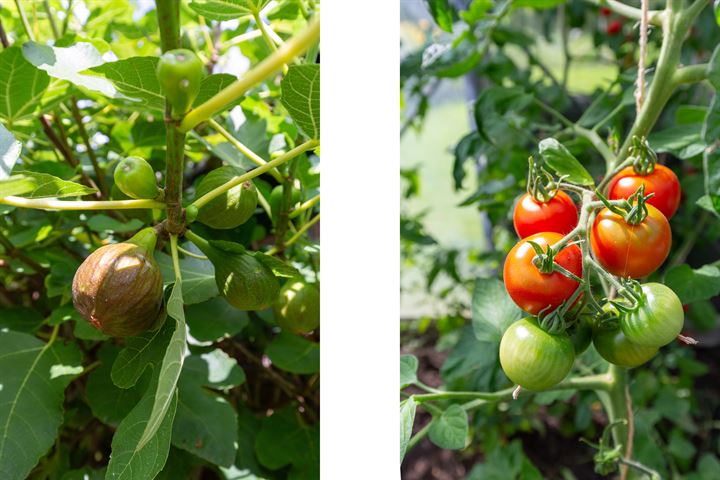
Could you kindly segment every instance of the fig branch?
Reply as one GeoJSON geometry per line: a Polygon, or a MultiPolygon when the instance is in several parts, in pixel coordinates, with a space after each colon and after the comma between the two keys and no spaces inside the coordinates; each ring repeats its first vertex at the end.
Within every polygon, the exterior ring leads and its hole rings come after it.
{"type": "Polygon", "coordinates": [[[228,190],[262,174],[287,162],[305,152],[315,148],[320,145],[318,140],[308,140],[282,155],[267,163],[242,175],[236,177],[230,181],[212,190],[194,201],[192,205],[198,208],[202,207],[215,198],[221,195],[228,190]]]}
{"type": "MultiPolygon", "coordinates": [[[[267,162],[231,134],[216,121],[211,118],[207,120],[208,124],[220,134],[232,145],[252,162],[259,166],[264,166],[267,162]]],[[[277,181],[281,183],[283,182],[283,178],[279,171],[275,168],[268,171],[277,181]]]]}
{"type": "Polygon", "coordinates": [[[206,120],[229,104],[241,97],[251,88],[264,80],[295,58],[305,52],[319,39],[320,31],[319,16],[315,16],[306,29],[281,46],[272,54],[246,73],[242,78],[236,81],[196,108],[184,117],[179,127],[180,132],[187,132],[198,124],[206,120]]]}
{"type": "Polygon", "coordinates": [[[124,200],[102,201],[66,201],[54,199],[42,198],[29,198],[14,196],[0,197],[0,204],[4,204],[24,208],[28,208],[46,210],[110,210],[133,209],[166,209],[165,203],[160,202],[153,200],[124,200]]]}

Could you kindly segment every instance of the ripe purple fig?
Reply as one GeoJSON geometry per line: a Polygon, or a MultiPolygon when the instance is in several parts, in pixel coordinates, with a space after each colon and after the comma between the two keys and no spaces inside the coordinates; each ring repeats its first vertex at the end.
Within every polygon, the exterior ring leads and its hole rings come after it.
{"type": "Polygon", "coordinates": [[[72,287],[73,302],[76,309],[96,328],[108,335],[119,337],[134,336],[160,326],[165,318],[163,298],[163,282],[160,269],[153,257],[153,252],[157,239],[157,235],[154,229],[150,227],[142,230],[126,242],[106,245],[96,250],[80,265],[74,277],[72,287]]]}

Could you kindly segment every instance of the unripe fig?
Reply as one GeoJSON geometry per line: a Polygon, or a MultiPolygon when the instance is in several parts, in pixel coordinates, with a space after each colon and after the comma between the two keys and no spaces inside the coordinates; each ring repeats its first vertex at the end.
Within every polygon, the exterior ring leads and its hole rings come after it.
{"type": "MultiPolygon", "coordinates": [[[[273,188],[270,194],[268,202],[271,208],[272,218],[274,222],[277,221],[283,203],[284,189],[284,185],[278,185],[273,188]]],[[[301,193],[299,189],[292,188],[290,207],[291,207],[301,201],[301,193]]]]}
{"type": "Polygon", "coordinates": [[[158,197],[161,192],[156,183],[155,173],[151,165],[140,157],[133,156],[123,159],[117,166],[114,173],[115,185],[124,193],[128,196],[135,199],[153,199],[158,197]]]}
{"type": "Polygon", "coordinates": [[[261,310],[272,305],[278,295],[280,287],[279,283],[271,269],[246,250],[242,245],[233,242],[219,241],[207,241],[189,231],[185,234],[210,260],[213,264],[215,269],[215,279],[219,291],[231,305],[241,310],[261,310]]]}
{"type": "MultiPolygon", "coordinates": [[[[197,221],[216,229],[232,229],[246,222],[254,214],[258,201],[257,191],[253,183],[248,181],[233,187],[199,208],[197,221]]],[[[216,188],[245,173],[243,170],[230,166],[223,166],[212,171],[203,178],[196,189],[196,198],[200,198],[216,188]]]]}
{"type": "Polygon", "coordinates": [[[163,93],[172,107],[172,114],[174,118],[179,118],[189,111],[199,92],[200,86],[204,73],[204,64],[193,51],[185,49],[176,49],[165,52],[160,58],[156,71],[160,86],[163,93]]]}
{"type": "Polygon", "coordinates": [[[165,318],[163,299],[163,282],[160,269],[153,257],[153,251],[157,238],[155,230],[150,227],[142,230],[126,242],[106,245],[98,249],[88,256],[78,269],[74,277],[72,287],[73,302],[76,309],[96,328],[108,335],[120,337],[133,336],[160,326],[165,318]]]}
{"type": "Polygon", "coordinates": [[[320,294],[316,285],[300,280],[294,280],[290,279],[282,288],[273,308],[278,325],[284,330],[296,333],[307,333],[317,328],[320,324],[320,294]]]}
{"type": "Polygon", "coordinates": [[[186,207],[185,212],[185,220],[187,224],[193,223],[197,218],[199,211],[199,210],[196,206],[191,204],[186,207]]]}

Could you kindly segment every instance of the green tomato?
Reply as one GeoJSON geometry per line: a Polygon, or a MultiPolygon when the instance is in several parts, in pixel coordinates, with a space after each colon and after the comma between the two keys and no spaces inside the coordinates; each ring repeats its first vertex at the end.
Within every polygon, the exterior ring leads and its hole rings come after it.
{"type": "Polygon", "coordinates": [[[591,342],[593,334],[593,323],[591,315],[583,314],[579,316],[579,317],[576,323],[569,329],[568,333],[573,344],[576,357],[586,350],[591,342]]]}
{"type": "Polygon", "coordinates": [[[121,191],[128,196],[135,199],[153,199],[159,196],[160,190],[157,186],[156,181],[155,173],[151,165],[143,159],[135,156],[131,156],[124,159],[118,164],[114,172],[114,182],[121,191]]]}
{"type": "Polygon", "coordinates": [[[593,345],[602,358],[613,364],[628,368],[633,368],[643,364],[653,358],[658,351],[658,347],[651,347],[639,345],[632,342],[628,339],[620,328],[610,329],[604,329],[596,328],[593,334],[593,345]]]}
{"type": "Polygon", "coordinates": [[[278,297],[274,305],[275,316],[280,327],[284,330],[296,333],[307,333],[317,328],[320,324],[320,293],[317,287],[313,284],[302,281],[289,280],[282,288],[278,297]]]}
{"type": "Polygon", "coordinates": [[[535,317],[528,317],[512,324],[506,331],[501,339],[499,353],[501,366],[510,380],[528,390],[539,391],[545,390],[555,385],[564,379],[570,371],[574,363],[575,355],[573,344],[569,336],[565,333],[553,335],[541,329],[535,317]]]}
{"type": "Polygon", "coordinates": [[[199,92],[200,86],[204,73],[204,65],[195,53],[186,49],[178,49],[165,52],[160,58],[156,72],[162,91],[172,107],[174,118],[179,118],[189,111],[199,92]]]}
{"type": "Polygon", "coordinates": [[[622,314],[620,318],[620,326],[627,339],[636,344],[649,347],[661,347],[673,341],[681,333],[684,322],[684,313],[681,302],[675,293],[668,287],[659,283],[648,283],[641,286],[643,297],[640,301],[637,309],[631,312],[622,314]]]}

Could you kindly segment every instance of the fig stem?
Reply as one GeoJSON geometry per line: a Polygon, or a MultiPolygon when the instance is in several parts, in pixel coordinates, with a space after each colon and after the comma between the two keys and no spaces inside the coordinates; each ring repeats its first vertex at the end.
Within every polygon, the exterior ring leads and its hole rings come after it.
{"type": "MultiPolygon", "coordinates": [[[[260,167],[268,163],[267,162],[231,134],[216,121],[210,117],[207,122],[210,126],[223,136],[227,141],[243,154],[251,161],[260,167]]],[[[283,178],[279,171],[275,168],[272,168],[269,172],[277,181],[281,183],[283,182],[283,178]]]]}
{"type": "Polygon", "coordinates": [[[24,208],[29,208],[45,210],[111,210],[134,209],[165,209],[166,204],[152,200],[124,200],[102,201],[65,201],[53,199],[39,198],[34,199],[15,196],[0,197],[0,204],[4,204],[24,208]]]}
{"type": "Polygon", "coordinates": [[[170,241],[172,261],[175,274],[176,281],[182,280],[181,268],[180,267],[178,249],[178,235],[170,235],[170,241]]]}
{"type": "Polygon", "coordinates": [[[185,236],[195,244],[202,252],[206,248],[210,247],[209,242],[203,238],[196,234],[190,230],[185,230],[185,236]]]}
{"type": "Polygon", "coordinates": [[[242,175],[238,176],[224,184],[212,190],[198,199],[194,201],[192,205],[196,206],[198,209],[205,205],[215,198],[221,195],[232,188],[256,177],[292,159],[301,154],[318,146],[319,140],[309,140],[262,166],[252,170],[242,175]]]}

